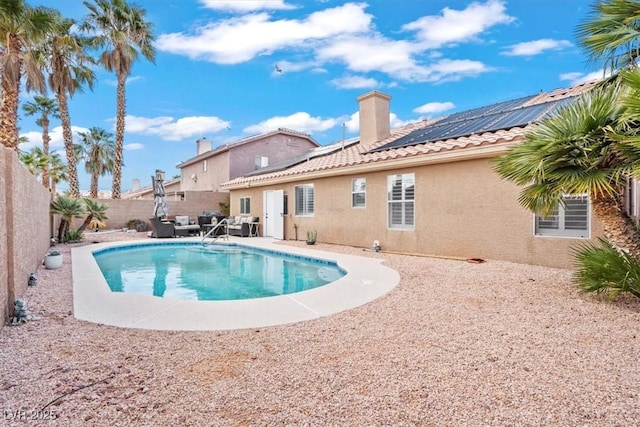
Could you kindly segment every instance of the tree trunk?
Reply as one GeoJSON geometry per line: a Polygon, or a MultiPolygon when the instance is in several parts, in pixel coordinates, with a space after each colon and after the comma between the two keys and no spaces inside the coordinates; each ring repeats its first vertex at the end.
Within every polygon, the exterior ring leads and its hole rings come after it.
{"type": "Polygon", "coordinates": [[[82,233],[88,226],[91,222],[93,218],[93,214],[89,214],[85,219],[84,221],[78,229],[78,232],[82,233]]]}
{"type": "MultiPolygon", "coordinates": [[[[3,145],[18,151],[19,135],[17,126],[20,84],[20,75],[22,64],[21,60],[17,59],[18,63],[15,65],[17,74],[14,82],[5,76],[1,79],[2,97],[2,101],[0,109],[0,139],[3,145]]],[[[9,36],[9,44],[8,48],[9,52],[2,55],[4,69],[11,69],[13,64],[5,64],[6,57],[20,58],[19,54],[21,47],[20,40],[13,34],[9,36]]]]}
{"type": "Polygon", "coordinates": [[[67,160],[68,180],[70,187],[70,196],[77,199],[80,195],[75,154],[73,146],[73,136],[69,116],[66,94],[60,91],[57,95],[58,102],[63,131],[63,136],[67,160]]]}
{"type": "Polygon", "coordinates": [[[594,213],[600,220],[602,224],[604,236],[615,248],[622,252],[628,253],[636,258],[640,258],[640,237],[633,222],[626,214],[621,201],[609,196],[592,196],[591,200],[594,213]]]}
{"type": "Polygon", "coordinates": [[[40,122],[42,126],[43,152],[47,159],[47,163],[44,167],[42,171],[42,184],[45,188],[50,189],[49,174],[49,148],[50,142],[49,129],[49,120],[47,116],[43,115],[40,122]]]}
{"type": "Polygon", "coordinates": [[[63,237],[65,233],[65,228],[68,228],[68,222],[66,219],[62,218],[61,217],[61,221],[59,225],[58,234],[58,243],[63,243],[63,237]]]}
{"type": "Polygon", "coordinates": [[[121,184],[123,157],[123,144],[125,125],[126,99],[126,92],[125,88],[126,80],[126,75],[123,73],[119,73],[117,77],[117,106],[116,129],[114,165],[112,192],[112,199],[121,199],[121,184]]]}
{"type": "Polygon", "coordinates": [[[90,196],[91,198],[96,199],[98,198],[98,173],[93,172],[91,177],[90,196]]]}

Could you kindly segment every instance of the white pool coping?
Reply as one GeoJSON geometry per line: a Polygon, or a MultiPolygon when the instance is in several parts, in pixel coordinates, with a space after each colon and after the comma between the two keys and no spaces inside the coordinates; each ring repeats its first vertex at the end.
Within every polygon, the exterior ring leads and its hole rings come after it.
{"type": "Polygon", "coordinates": [[[201,237],[170,240],[147,239],[143,240],[102,243],[72,248],[73,295],[74,317],[80,320],[127,328],[181,331],[226,330],[265,327],[317,319],[357,307],[373,301],[391,290],[399,283],[400,277],[396,271],[383,265],[383,260],[276,244],[271,238],[230,238],[229,243],[277,251],[285,253],[334,261],[347,272],[346,276],[336,281],[314,289],[286,295],[244,300],[220,301],[187,301],[167,299],[148,295],[120,293],[111,291],[93,256],[93,252],[117,246],[195,241],[200,243],[201,237]]]}

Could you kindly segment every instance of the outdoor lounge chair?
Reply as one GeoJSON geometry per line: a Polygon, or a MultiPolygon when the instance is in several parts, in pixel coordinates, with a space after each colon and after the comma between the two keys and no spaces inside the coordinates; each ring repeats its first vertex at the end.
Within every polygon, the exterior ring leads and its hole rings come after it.
{"type": "Polygon", "coordinates": [[[155,238],[162,238],[175,237],[175,225],[172,223],[163,221],[156,217],[153,217],[149,219],[151,223],[153,230],[151,236],[155,238]]]}

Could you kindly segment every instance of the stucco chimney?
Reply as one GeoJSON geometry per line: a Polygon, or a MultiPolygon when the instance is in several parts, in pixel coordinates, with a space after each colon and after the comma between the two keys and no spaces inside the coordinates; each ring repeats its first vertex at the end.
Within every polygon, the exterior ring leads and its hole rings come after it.
{"type": "Polygon", "coordinates": [[[133,179],[132,191],[136,191],[140,189],[140,180],[136,178],[137,179],[133,179]]]}
{"type": "Polygon", "coordinates": [[[390,120],[389,116],[390,112],[389,106],[390,96],[378,91],[371,91],[357,98],[359,107],[360,144],[370,144],[385,139],[390,136],[390,120]]]}
{"type": "Polygon", "coordinates": [[[212,146],[212,145],[211,141],[207,140],[206,137],[204,137],[196,141],[197,147],[197,155],[199,155],[206,152],[211,150],[212,146]]]}

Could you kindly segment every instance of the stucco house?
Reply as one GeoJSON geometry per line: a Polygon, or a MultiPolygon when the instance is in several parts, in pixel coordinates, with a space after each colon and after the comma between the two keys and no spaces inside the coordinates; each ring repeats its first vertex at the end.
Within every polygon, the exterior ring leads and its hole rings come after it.
{"type": "Polygon", "coordinates": [[[221,187],[230,190],[231,214],[248,214],[261,217],[261,235],[284,239],[305,239],[307,230],[317,230],[317,241],[367,248],[378,240],[383,250],[448,257],[493,259],[558,267],[572,267],[571,247],[602,235],[601,225],[592,213],[588,196],[568,197],[566,207],[559,205],[557,215],[543,218],[521,207],[518,201],[519,187],[500,178],[494,171],[491,160],[522,140],[527,127],[591,87],[593,82],[566,89],[559,89],[458,113],[436,120],[429,120],[390,130],[389,114],[390,96],[376,91],[359,96],[360,134],[358,138],[314,149],[294,162],[290,162],[230,180],[221,187]]]}
{"type": "Polygon", "coordinates": [[[222,145],[213,149],[211,142],[205,138],[196,141],[197,147],[196,156],[177,165],[181,172],[181,191],[228,191],[220,186],[226,182],[272,164],[281,162],[289,158],[297,156],[320,145],[310,136],[303,133],[288,129],[281,128],[274,131],[248,137],[229,144],[222,145]]]}

